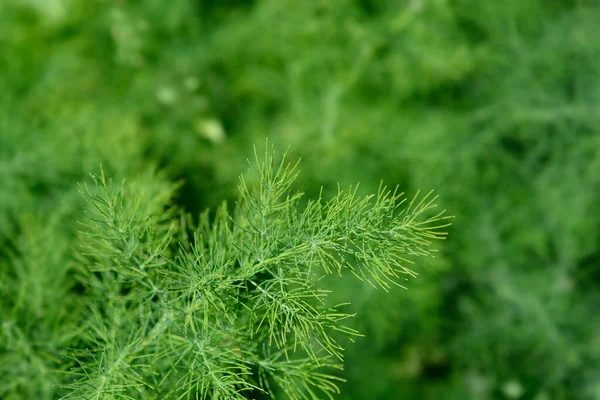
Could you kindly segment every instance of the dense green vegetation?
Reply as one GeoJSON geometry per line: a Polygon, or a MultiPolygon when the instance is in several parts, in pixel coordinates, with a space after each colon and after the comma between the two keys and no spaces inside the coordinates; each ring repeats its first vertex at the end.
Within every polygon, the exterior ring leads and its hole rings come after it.
{"type": "Polygon", "coordinates": [[[348,326],[366,334],[346,346],[339,399],[599,399],[600,395],[600,118],[600,4],[591,0],[518,0],[496,1],[456,0],[234,0],[212,1],[188,0],[3,0],[0,11],[0,399],[53,399],[65,394],[64,384],[75,385],[63,371],[74,364],[71,350],[85,345],[81,316],[89,314],[89,281],[80,270],[90,255],[81,248],[85,201],[76,183],[90,183],[89,174],[101,171],[118,182],[124,178],[132,193],[144,193],[146,211],[156,211],[173,192],[171,203],[195,215],[237,199],[238,176],[246,171],[252,148],[268,139],[279,149],[290,147],[289,160],[304,159],[294,187],[312,198],[333,198],[343,188],[360,181],[358,194],[377,193],[381,180],[409,194],[434,189],[456,221],[436,258],[418,264],[419,277],[385,293],[348,276],[323,280],[333,304],[352,301],[346,312],[358,314],[348,326]]]}

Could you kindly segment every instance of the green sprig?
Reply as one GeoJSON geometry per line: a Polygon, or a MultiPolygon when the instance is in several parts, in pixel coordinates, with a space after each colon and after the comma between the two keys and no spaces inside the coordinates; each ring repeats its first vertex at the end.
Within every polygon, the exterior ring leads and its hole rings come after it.
{"type": "Polygon", "coordinates": [[[262,393],[275,397],[280,392],[292,400],[334,398],[341,379],[332,373],[343,365],[343,341],[361,334],[345,324],[354,315],[344,312],[345,304],[331,306],[327,300],[329,291],[320,284],[323,277],[348,271],[371,285],[386,290],[417,274],[407,267],[415,256],[432,256],[431,241],[444,238],[448,220],[444,212],[432,213],[437,197],[416,195],[411,201],[382,185],[377,195],[359,196],[357,187],[341,190],[329,201],[320,197],[302,204],[302,194],[290,190],[299,172],[297,164],[287,163],[285,154],[277,164],[274,149],[267,150],[262,161],[256,151],[250,177],[240,177],[240,196],[232,213],[223,204],[212,217],[207,211],[195,224],[190,216],[178,218],[170,203],[174,186],[143,197],[130,192],[135,185],[115,185],[102,173],[93,177],[94,187],[81,186],[87,205],[88,220],[83,224],[80,278],[89,294],[89,314],[81,329],[82,339],[69,354],[74,361],[63,398],[115,399],[152,398],[195,399],[246,399],[262,393]]]}

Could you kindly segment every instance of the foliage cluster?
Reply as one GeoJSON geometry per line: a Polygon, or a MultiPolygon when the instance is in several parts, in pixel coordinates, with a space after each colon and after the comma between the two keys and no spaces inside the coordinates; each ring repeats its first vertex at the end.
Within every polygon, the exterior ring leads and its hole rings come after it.
{"type": "Polygon", "coordinates": [[[212,215],[205,211],[198,220],[171,207],[175,187],[150,176],[150,182],[116,185],[103,174],[91,176],[95,187],[80,186],[87,208],[79,239],[80,248],[66,272],[75,275],[75,282],[57,281],[81,307],[56,321],[65,336],[50,338],[49,361],[35,354],[40,344],[27,334],[37,334],[37,326],[18,326],[31,307],[37,307],[37,321],[48,320],[39,302],[49,300],[59,304],[63,299],[45,299],[53,271],[40,270],[47,276],[39,276],[33,268],[22,270],[18,255],[11,261],[16,277],[3,285],[3,355],[8,363],[2,383],[3,394],[10,397],[58,396],[62,399],[205,399],[230,400],[284,395],[290,399],[334,399],[340,379],[331,370],[342,369],[344,337],[351,339],[361,334],[344,323],[355,315],[343,311],[347,304],[330,304],[328,290],[319,283],[325,276],[348,271],[360,280],[387,290],[416,274],[406,266],[416,256],[430,256],[432,240],[445,238],[444,211],[430,215],[436,198],[429,195],[406,202],[402,195],[382,186],[376,195],[360,197],[352,187],[325,201],[320,197],[301,204],[302,194],[289,191],[298,174],[297,164],[275,163],[274,154],[266,153],[262,163],[256,156],[255,179],[241,178],[235,210],[229,213],[225,203],[212,215]],[[42,371],[45,387],[37,387],[26,379],[42,371]],[[10,368],[15,365],[22,367],[20,380],[10,368]],[[9,284],[18,287],[18,293],[10,293],[9,284]],[[74,282],[81,286],[72,294],[74,282]]]}
{"type": "MultiPolygon", "coordinates": [[[[127,177],[133,196],[143,190],[145,199],[164,199],[173,182],[183,182],[171,202],[196,215],[206,208],[217,209],[223,199],[236,199],[235,184],[253,145],[268,135],[279,148],[291,145],[290,160],[305,159],[297,185],[311,198],[336,198],[338,187],[361,181],[356,195],[377,192],[380,180],[398,185],[410,193],[435,188],[458,219],[449,242],[406,291],[391,289],[389,294],[361,284],[350,274],[325,276],[319,283],[332,290],[329,306],[352,300],[343,313],[358,315],[345,324],[368,337],[347,346],[340,399],[599,399],[600,330],[598,278],[600,274],[600,126],[597,107],[600,90],[600,5],[594,0],[405,0],[223,0],[124,0],[7,0],[0,3],[0,311],[0,392],[5,398],[54,398],[61,350],[79,336],[71,328],[89,306],[80,300],[85,291],[71,255],[77,241],[73,221],[81,219],[82,200],[73,182],[81,182],[102,163],[106,176],[127,177]]],[[[169,235],[193,237],[194,228],[182,230],[180,222],[169,235]]],[[[179,249],[169,247],[169,260],[179,259],[179,249]]],[[[92,341],[107,335],[99,331],[92,341]]]]}

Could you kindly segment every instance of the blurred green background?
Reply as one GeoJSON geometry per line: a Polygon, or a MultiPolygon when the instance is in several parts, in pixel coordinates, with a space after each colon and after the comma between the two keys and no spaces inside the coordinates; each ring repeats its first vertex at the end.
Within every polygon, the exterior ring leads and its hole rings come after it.
{"type": "Polygon", "coordinates": [[[255,143],[262,146],[267,136],[281,151],[291,145],[290,157],[303,159],[299,188],[311,195],[360,181],[362,192],[375,192],[381,180],[410,194],[436,189],[442,205],[457,218],[437,258],[419,265],[420,278],[389,294],[344,280],[334,287],[340,299],[350,299],[358,315],[354,325],[368,336],[349,345],[340,400],[417,399],[600,399],[600,2],[593,0],[1,0],[0,5],[0,399],[54,399],[63,376],[57,370],[64,344],[74,335],[71,324],[80,302],[70,267],[82,202],[75,186],[102,165],[109,176],[133,178],[145,176],[150,169],[164,171],[160,179],[184,182],[176,202],[192,213],[236,197],[236,184],[255,143]]]}

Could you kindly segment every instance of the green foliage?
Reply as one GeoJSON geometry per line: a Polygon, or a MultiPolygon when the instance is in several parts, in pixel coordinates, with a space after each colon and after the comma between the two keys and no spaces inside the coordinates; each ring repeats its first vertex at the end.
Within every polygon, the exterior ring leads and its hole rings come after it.
{"type": "MultiPolygon", "coordinates": [[[[398,185],[409,193],[435,188],[457,219],[451,237],[436,258],[421,258],[418,278],[407,291],[390,288],[388,293],[361,282],[360,260],[348,259],[354,267],[324,276],[317,287],[327,289],[326,309],[351,301],[337,311],[356,316],[339,322],[367,337],[354,343],[335,332],[334,342],[344,348],[339,400],[433,399],[522,400],[598,399],[600,362],[599,330],[600,222],[600,138],[598,114],[600,8],[596,0],[313,0],[174,0],[167,2],[156,0],[0,0],[0,388],[0,397],[12,399],[53,398],[66,377],[54,373],[58,365],[77,365],[64,349],[77,349],[85,365],[112,365],[121,355],[142,353],[140,321],[127,320],[130,304],[121,311],[131,338],[111,339],[109,332],[86,336],[71,328],[94,313],[103,320],[102,307],[90,305],[82,282],[117,272],[110,269],[84,274],[76,234],[84,203],[74,184],[102,165],[107,176],[126,177],[123,216],[129,215],[143,191],[136,215],[161,217],[164,205],[149,213],[148,203],[174,192],[169,204],[194,215],[238,198],[235,186],[252,146],[268,137],[279,149],[290,146],[289,160],[305,160],[294,185],[312,199],[336,199],[339,189],[361,181],[355,198],[377,192],[380,180],[398,185]],[[84,352],[114,341],[108,353],[84,352]]],[[[125,238],[131,243],[143,243],[131,256],[139,259],[160,249],[162,234],[173,235],[163,257],[194,271],[194,258],[180,258],[176,243],[195,243],[194,232],[218,218],[212,211],[194,224],[174,213],[154,226],[150,219],[125,238]]],[[[303,358],[286,360],[272,348],[272,361],[289,372],[262,382],[290,379],[303,358]]],[[[127,359],[155,388],[163,377],[154,377],[147,359],[127,359]]],[[[194,297],[192,290],[179,285],[168,296],[194,297]]],[[[126,263],[130,256],[123,246],[112,262],[126,263]]],[[[210,307],[228,307],[218,297],[210,307]]],[[[232,207],[226,211],[239,220],[241,214],[232,207]]],[[[118,234],[102,247],[117,245],[118,234]]],[[[127,287],[120,296],[143,289],[127,287]]],[[[299,211],[310,201],[298,199],[299,211]]],[[[254,177],[245,181],[260,190],[254,177]]],[[[262,375],[252,368],[258,386],[262,375]]],[[[154,299],[144,306],[156,310],[154,299]]],[[[320,290],[310,300],[319,303],[320,290]]],[[[260,397],[256,390],[245,395],[260,397]]]]}
{"type": "Polygon", "coordinates": [[[81,186],[87,205],[87,220],[82,229],[82,262],[76,267],[85,291],[86,308],[71,350],[66,352],[75,365],[67,374],[64,399],[87,398],[125,399],[144,398],[179,398],[244,399],[260,393],[274,395],[281,390],[291,399],[317,399],[339,393],[338,378],[329,371],[342,366],[333,359],[343,360],[342,338],[360,334],[343,323],[353,316],[343,311],[344,305],[327,306],[328,291],[318,285],[323,276],[349,270],[360,279],[386,289],[415,274],[404,266],[414,256],[431,255],[430,241],[446,237],[442,230],[447,224],[442,213],[426,216],[435,206],[432,196],[416,197],[405,206],[401,195],[382,188],[376,196],[358,197],[355,189],[341,191],[329,201],[311,200],[303,206],[299,204],[302,194],[289,191],[298,170],[284,161],[276,165],[273,156],[266,154],[264,162],[257,160],[255,185],[240,180],[240,199],[233,215],[222,205],[212,218],[205,212],[197,225],[188,217],[183,225],[168,205],[174,188],[145,186],[144,197],[134,197],[135,185],[115,185],[103,175],[93,177],[96,187],[81,186]]]}

